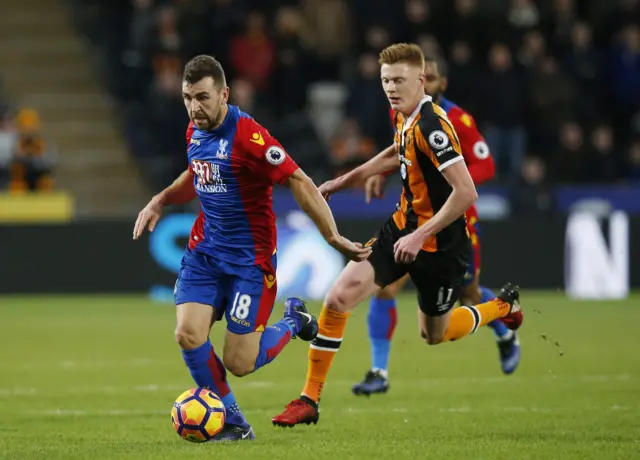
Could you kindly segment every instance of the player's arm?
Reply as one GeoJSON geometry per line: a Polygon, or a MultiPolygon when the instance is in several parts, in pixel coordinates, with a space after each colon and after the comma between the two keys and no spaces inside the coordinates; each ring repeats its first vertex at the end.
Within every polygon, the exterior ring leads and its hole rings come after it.
{"type": "Polygon", "coordinates": [[[279,142],[271,136],[269,132],[252,119],[244,118],[238,124],[236,136],[240,138],[240,144],[253,160],[248,163],[256,175],[273,184],[283,184],[289,187],[300,208],[312,219],[326,241],[337,250],[352,260],[358,261],[366,259],[371,252],[371,248],[364,248],[339,235],[333,216],[327,204],[311,179],[304,173],[287,153],[279,142]]]}
{"type": "Polygon", "coordinates": [[[422,152],[426,152],[452,188],[452,192],[440,210],[430,219],[417,230],[426,238],[438,233],[463,215],[466,211],[477,199],[478,195],[473,181],[465,164],[459,141],[452,127],[444,120],[438,119],[440,125],[437,130],[427,133],[423,133],[424,125],[419,127],[423,129],[416,130],[416,142],[422,152]],[[431,143],[424,138],[431,139],[434,132],[447,137],[448,142],[438,146],[436,142],[431,143]]]}
{"type": "Polygon", "coordinates": [[[189,168],[182,173],[173,183],[153,198],[155,200],[163,206],[185,204],[191,202],[197,195],[193,182],[194,175],[191,169],[189,168]]]}
{"type": "Polygon", "coordinates": [[[474,183],[463,160],[450,165],[445,169],[441,171],[443,175],[452,188],[452,192],[440,210],[430,219],[418,229],[424,234],[425,240],[428,236],[436,234],[448,226],[465,213],[468,208],[476,201],[478,196],[474,183]]]}
{"type": "Polygon", "coordinates": [[[313,182],[301,169],[297,169],[286,181],[286,185],[290,188],[293,195],[301,209],[313,220],[316,226],[328,244],[352,260],[357,261],[365,260],[371,254],[371,248],[365,248],[360,244],[356,244],[341,236],[338,232],[336,224],[332,213],[327,203],[313,182]]]}
{"type": "Polygon", "coordinates": [[[193,173],[191,169],[187,169],[169,186],[161,192],[153,197],[145,207],[139,214],[134,226],[133,237],[134,240],[139,238],[147,227],[151,233],[162,215],[163,208],[168,205],[185,204],[193,200],[197,196],[193,183],[193,173]]]}
{"type": "Polygon", "coordinates": [[[379,174],[399,168],[399,162],[397,156],[397,145],[393,144],[382,151],[374,157],[362,165],[345,174],[322,185],[320,188],[322,195],[328,198],[329,195],[349,187],[358,182],[379,174]]]}
{"type": "MultiPolygon", "coordinates": [[[[193,200],[197,196],[193,182],[193,172],[189,166],[173,183],[161,192],[153,197],[151,200],[139,214],[135,223],[133,233],[133,240],[138,239],[142,234],[147,226],[150,232],[153,231],[162,214],[162,210],[164,206],[178,204],[185,204],[193,200]]],[[[189,146],[194,129],[193,122],[190,122],[186,132],[186,145],[189,146]]]]}
{"type": "Polygon", "coordinates": [[[475,184],[479,185],[493,179],[495,175],[495,164],[489,148],[484,138],[478,129],[474,119],[471,115],[459,109],[454,113],[449,113],[451,122],[459,138],[461,149],[471,177],[475,184]]]}
{"type": "Polygon", "coordinates": [[[299,206],[313,221],[327,243],[331,245],[339,238],[339,235],[335,221],[329,207],[312,180],[299,168],[287,179],[286,184],[291,190],[292,194],[299,206]]]}

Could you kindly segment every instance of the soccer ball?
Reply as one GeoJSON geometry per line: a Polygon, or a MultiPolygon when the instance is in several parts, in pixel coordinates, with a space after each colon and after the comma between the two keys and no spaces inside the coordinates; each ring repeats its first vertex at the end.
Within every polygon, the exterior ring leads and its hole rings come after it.
{"type": "Polygon", "coordinates": [[[217,395],[208,389],[200,388],[195,388],[186,391],[179,396],[174,403],[171,413],[172,422],[175,430],[183,439],[192,442],[200,443],[208,441],[223,429],[226,413],[223,403],[217,395]]]}

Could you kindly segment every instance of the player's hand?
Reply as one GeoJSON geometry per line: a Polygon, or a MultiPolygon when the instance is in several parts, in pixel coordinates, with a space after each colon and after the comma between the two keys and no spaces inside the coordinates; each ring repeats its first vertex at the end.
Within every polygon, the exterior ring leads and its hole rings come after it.
{"type": "Polygon", "coordinates": [[[153,232],[154,229],[162,214],[163,206],[159,199],[154,197],[139,214],[135,223],[133,233],[133,239],[136,240],[143,234],[148,225],[149,232],[153,232]]]}
{"type": "Polygon", "coordinates": [[[425,238],[420,232],[416,231],[408,235],[404,236],[397,241],[394,246],[394,251],[395,261],[398,263],[409,264],[415,261],[419,252],[423,246],[425,238]]]}
{"type": "Polygon", "coordinates": [[[338,185],[337,181],[334,179],[335,180],[330,180],[322,184],[321,185],[318,189],[327,202],[330,198],[330,195],[334,193],[337,189],[337,185],[338,185]]]}
{"type": "Polygon", "coordinates": [[[365,247],[360,243],[354,243],[342,236],[338,236],[336,239],[330,242],[331,246],[333,247],[344,255],[350,260],[358,262],[366,260],[372,252],[372,247],[365,247]]]}
{"type": "Polygon", "coordinates": [[[380,174],[369,177],[365,183],[365,195],[366,203],[369,204],[373,198],[382,198],[384,193],[384,188],[386,180],[386,176],[380,174]]]}

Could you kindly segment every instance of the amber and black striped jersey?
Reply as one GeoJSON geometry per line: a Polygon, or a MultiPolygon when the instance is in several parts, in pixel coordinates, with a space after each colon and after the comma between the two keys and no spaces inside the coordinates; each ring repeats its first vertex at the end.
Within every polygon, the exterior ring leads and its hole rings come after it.
{"type": "MultiPolygon", "coordinates": [[[[430,96],[425,96],[411,116],[407,117],[397,113],[395,121],[396,129],[395,140],[400,162],[400,171],[403,183],[402,195],[393,219],[398,228],[413,231],[434,216],[444,204],[452,192],[452,188],[441,172],[453,163],[464,160],[458,138],[444,110],[434,103],[430,96]]],[[[466,235],[466,223],[464,215],[436,235],[430,237],[424,242],[423,250],[430,252],[443,251],[459,243],[466,235]]]]}

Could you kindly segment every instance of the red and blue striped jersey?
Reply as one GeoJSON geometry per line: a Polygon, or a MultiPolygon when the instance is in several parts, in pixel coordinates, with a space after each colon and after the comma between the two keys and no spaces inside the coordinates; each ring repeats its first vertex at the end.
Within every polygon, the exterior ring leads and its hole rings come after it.
{"type": "Polygon", "coordinates": [[[198,130],[191,122],[187,130],[187,150],[189,169],[194,175],[194,186],[201,203],[201,211],[193,226],[189,242],[189,249],[238,265],[259,265],[269,263],[276,249],[276,221],[272,206],[272,188],[274,184],[283,183],[299,168],[281,145],[269,132],[236,106],[229,105],[227,114],[222,124],[213,131],[198,130]]]}

